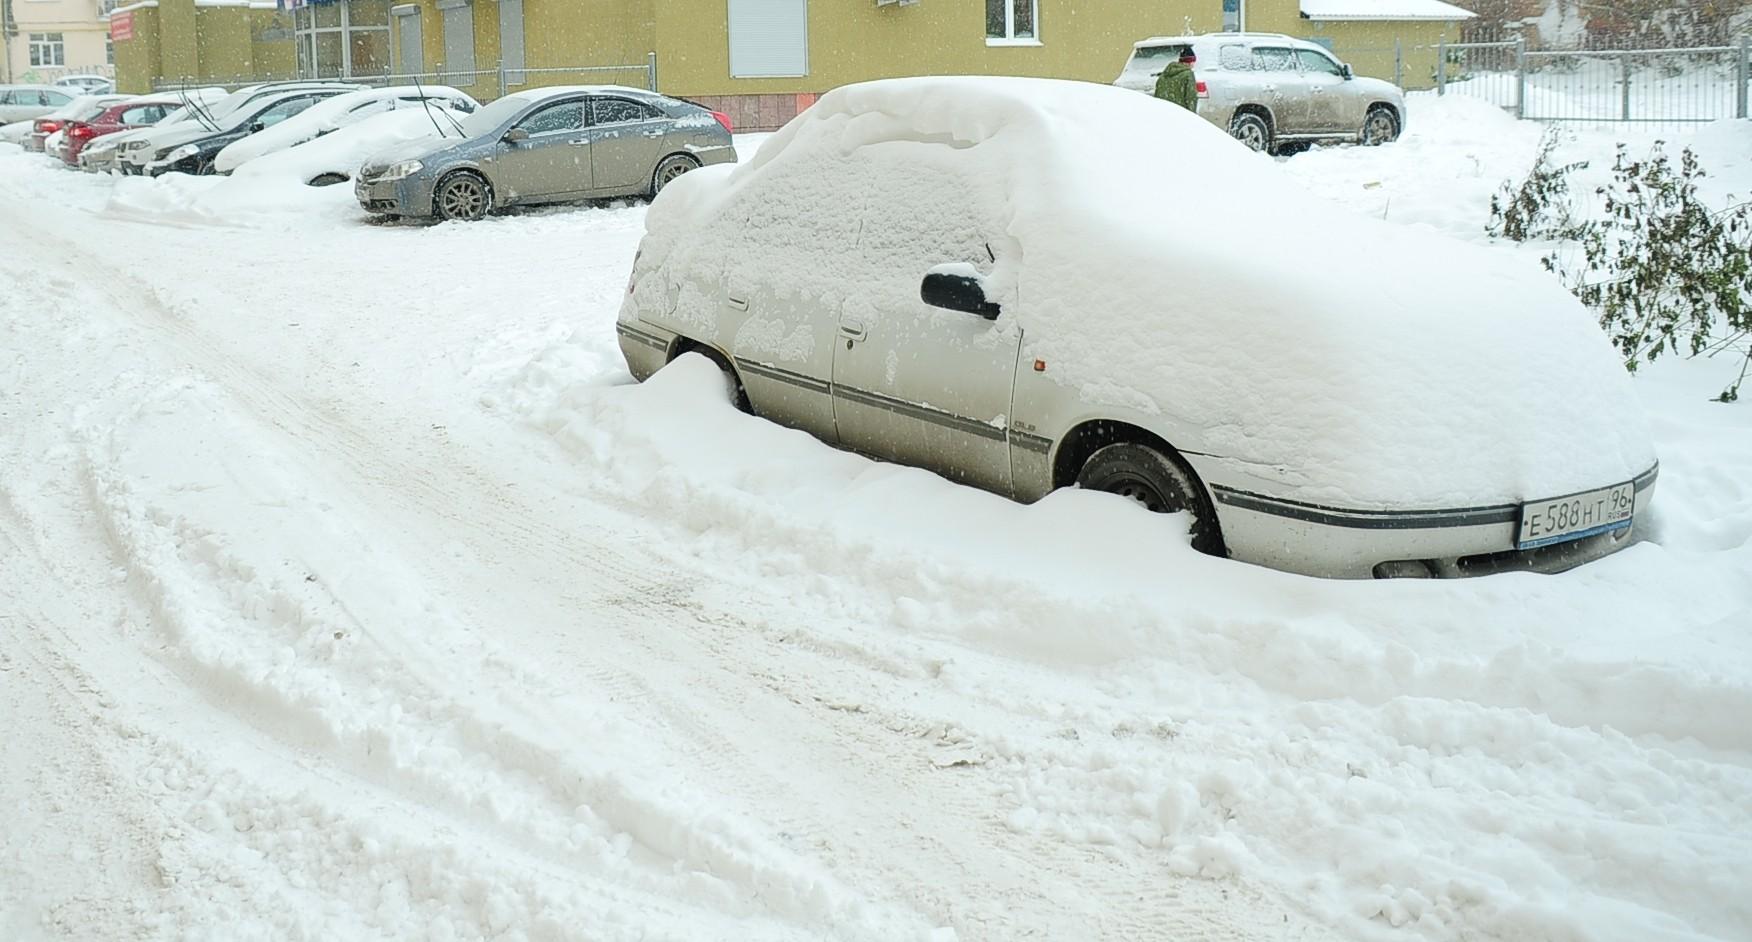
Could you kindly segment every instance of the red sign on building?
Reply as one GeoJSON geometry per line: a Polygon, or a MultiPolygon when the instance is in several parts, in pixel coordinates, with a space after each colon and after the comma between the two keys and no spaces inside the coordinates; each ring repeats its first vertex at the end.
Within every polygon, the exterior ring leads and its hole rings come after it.
{"type": "Polygon", "coordinates": [[[133,11],[127,11],[113,14],[110,18],[110,38],[114,43],[133,39],[133,11]]]}

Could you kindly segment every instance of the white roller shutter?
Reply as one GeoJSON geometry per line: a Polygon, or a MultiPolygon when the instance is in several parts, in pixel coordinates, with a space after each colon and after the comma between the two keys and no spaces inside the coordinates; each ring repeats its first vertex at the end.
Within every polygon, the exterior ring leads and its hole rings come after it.
{"type": "Polygon", "coordinates": [[[730,73],[736,78],[775,77],[801,77],[808,73],[807,0],[729,0],[730,73]]]}

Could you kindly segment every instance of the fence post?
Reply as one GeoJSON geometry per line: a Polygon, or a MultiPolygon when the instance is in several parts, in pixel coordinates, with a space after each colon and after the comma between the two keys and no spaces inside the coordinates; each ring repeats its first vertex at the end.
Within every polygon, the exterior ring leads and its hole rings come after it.
{"type": "Polygon", "coordinates": [[[1436,88],[1439,96],[1445,95],[1446,73],[1447,58],[1446,53],[1447,43],[1443,40],[1438,42],[1438,56],[1436,68],[1436,88]]]}
{"type": "Polygon", "coordinates": [[[656,51],[650,51],[647,58],[648,90],[656,92],[658,88],[657,55],[656,51]]]}
{"type": "Polygon", "coordinates": [[[1622,88],[1621,92],[1622,100],[1622,120],[1629,121],[1631,116],[1631,62],[1629,53],[1620,54],[1622,88]]]}
{"type": "Polygon", "coordinates": [[[1404,86],[1403,75],[1403,56],[1402,43],[1401,39],[1396,37],[1395,40],[1395,74],[1394,82],[1395,86],[1403,90],[1404,86]]]}
{"type": "Polygon", "coordinates": [[[1525,118],[1526,78],[1526,41],[1524,36],[1517,36],[1515,42],[1516,66],[1517,79],[1515,109],[1516,118],[1521,120],[1525,118]]]}
{"type": "Polygon", "coordinates": [[[1739,42],[1739,52],[1736,64],[1736,118],[1748,118],[1748,82],[1752,77],[1748,73],[1752,66],[1748,59],[1752,56],[1752,37],[1741,35],[1739,42]]]}
{"type": "Polygon", "coordinates": [[[509,93],[507,82],[507,73],[504,61],[501,57],[497,63],[497,70],[498,92],[499,96],[503,97],[509,93]]]}

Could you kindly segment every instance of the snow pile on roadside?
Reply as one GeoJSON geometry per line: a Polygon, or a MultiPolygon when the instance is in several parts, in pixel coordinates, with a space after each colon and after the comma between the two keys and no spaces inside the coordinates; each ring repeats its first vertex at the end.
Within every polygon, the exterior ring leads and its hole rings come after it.
{"type": "Polygon", "coordinates": [[[118,217],[187,224],[268,227],[318,227],[344,220],[357,220],[361,215],[350,186],[310,187],[293,175],[267,175],[241,181],[233,177],[197,176],[175,173],[155,178],[139,177],[117,177],[104,211],[118,217]]]}

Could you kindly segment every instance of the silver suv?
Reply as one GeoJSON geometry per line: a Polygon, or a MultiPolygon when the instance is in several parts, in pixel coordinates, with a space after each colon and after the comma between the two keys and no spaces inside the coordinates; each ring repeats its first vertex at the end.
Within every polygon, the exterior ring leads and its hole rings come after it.
{"type": "Polygon", "coordinates": [[[1153,92],[1157,75],[1189,45],[1198,59],[1194,67],[1200,85],[1198,113],[1254,150],[1273,152],[1314,141],[1351,141],[1374,145],[1394,140],[1405,126],[1404,94],[1389,82],[1358,76],[1321,46],[1282,34],[1217,33],[1195,36],[1149,38],[1137,43],[1115,85],[1147,93],[1153,92]]]}

